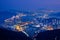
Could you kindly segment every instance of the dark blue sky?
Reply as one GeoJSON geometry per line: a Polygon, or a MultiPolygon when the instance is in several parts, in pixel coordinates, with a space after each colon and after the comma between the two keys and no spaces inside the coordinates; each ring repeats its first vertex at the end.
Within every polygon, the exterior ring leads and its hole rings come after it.
{"type": "Polygon", "coordinates": [[[0,0],[0,10],[8,10],[12,9],[19,10],[32,10],[45,9],[55,9],[60,10],[60,0],[0,0]]]}

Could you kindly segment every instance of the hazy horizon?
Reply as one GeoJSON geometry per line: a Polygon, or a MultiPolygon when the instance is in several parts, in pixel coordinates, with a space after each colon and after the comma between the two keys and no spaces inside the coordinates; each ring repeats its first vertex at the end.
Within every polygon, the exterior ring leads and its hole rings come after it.
{"type": "Polygon", "coordinates": [[[60,0],[0,0],[0,10],[13,10],[11,9],[16,10],[34,10],[45,9],[58,10],[60,10],[60,0]]]}

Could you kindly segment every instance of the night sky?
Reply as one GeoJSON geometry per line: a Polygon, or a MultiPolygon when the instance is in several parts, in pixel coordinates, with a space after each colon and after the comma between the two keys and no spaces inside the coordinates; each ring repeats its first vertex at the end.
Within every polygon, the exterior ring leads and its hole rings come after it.
{"type": "Polygon", "coordinates": [[[60,10],[60,0],[0,0],[0,10],[12,10],[10,9],[19,10],[32,10],[45,9],[51,9],[60,10]]]}

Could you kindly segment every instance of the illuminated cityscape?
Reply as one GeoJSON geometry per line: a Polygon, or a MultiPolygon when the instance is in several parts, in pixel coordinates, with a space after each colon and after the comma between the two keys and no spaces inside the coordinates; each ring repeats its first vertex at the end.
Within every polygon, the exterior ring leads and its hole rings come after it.
{"type": "Polygon", "coordinates": [[[60,40],[60,0],[0,0],[0,40],[60,40]]]}
{"type": "Polygon", "coordinates": [[[41,32],[49,30],[60,29],[60,18],[58,17],[56,17],[56,12],[58,16],[59,13],[55,11],[49,11],[51,10],[47,11],[49,10],[45,11],[39,12],[34,12],[30,14],[26,13],[26,14],[22,12],[23,13],[17,12],[15,16],[14,15],[11,17],[7,19],[5,19],[3,24],[5,25],[2,25],[3,27],[9,30],[16,31],[16,32],[25,31],[29,36],[33,37],[34,35],[39,33],[40,32],[41,32]]]}

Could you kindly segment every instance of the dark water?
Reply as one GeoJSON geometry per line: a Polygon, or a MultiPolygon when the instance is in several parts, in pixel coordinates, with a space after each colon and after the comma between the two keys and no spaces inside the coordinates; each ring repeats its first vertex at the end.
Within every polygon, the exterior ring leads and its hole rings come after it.
{"type": "Polygon", "coordinates": [[[7,19],[13,16],[14,15],[16,15],[16,13],[14,13],[7,11],[0,11],[0,23],[3,23],[5,19],[7,19]]]}

